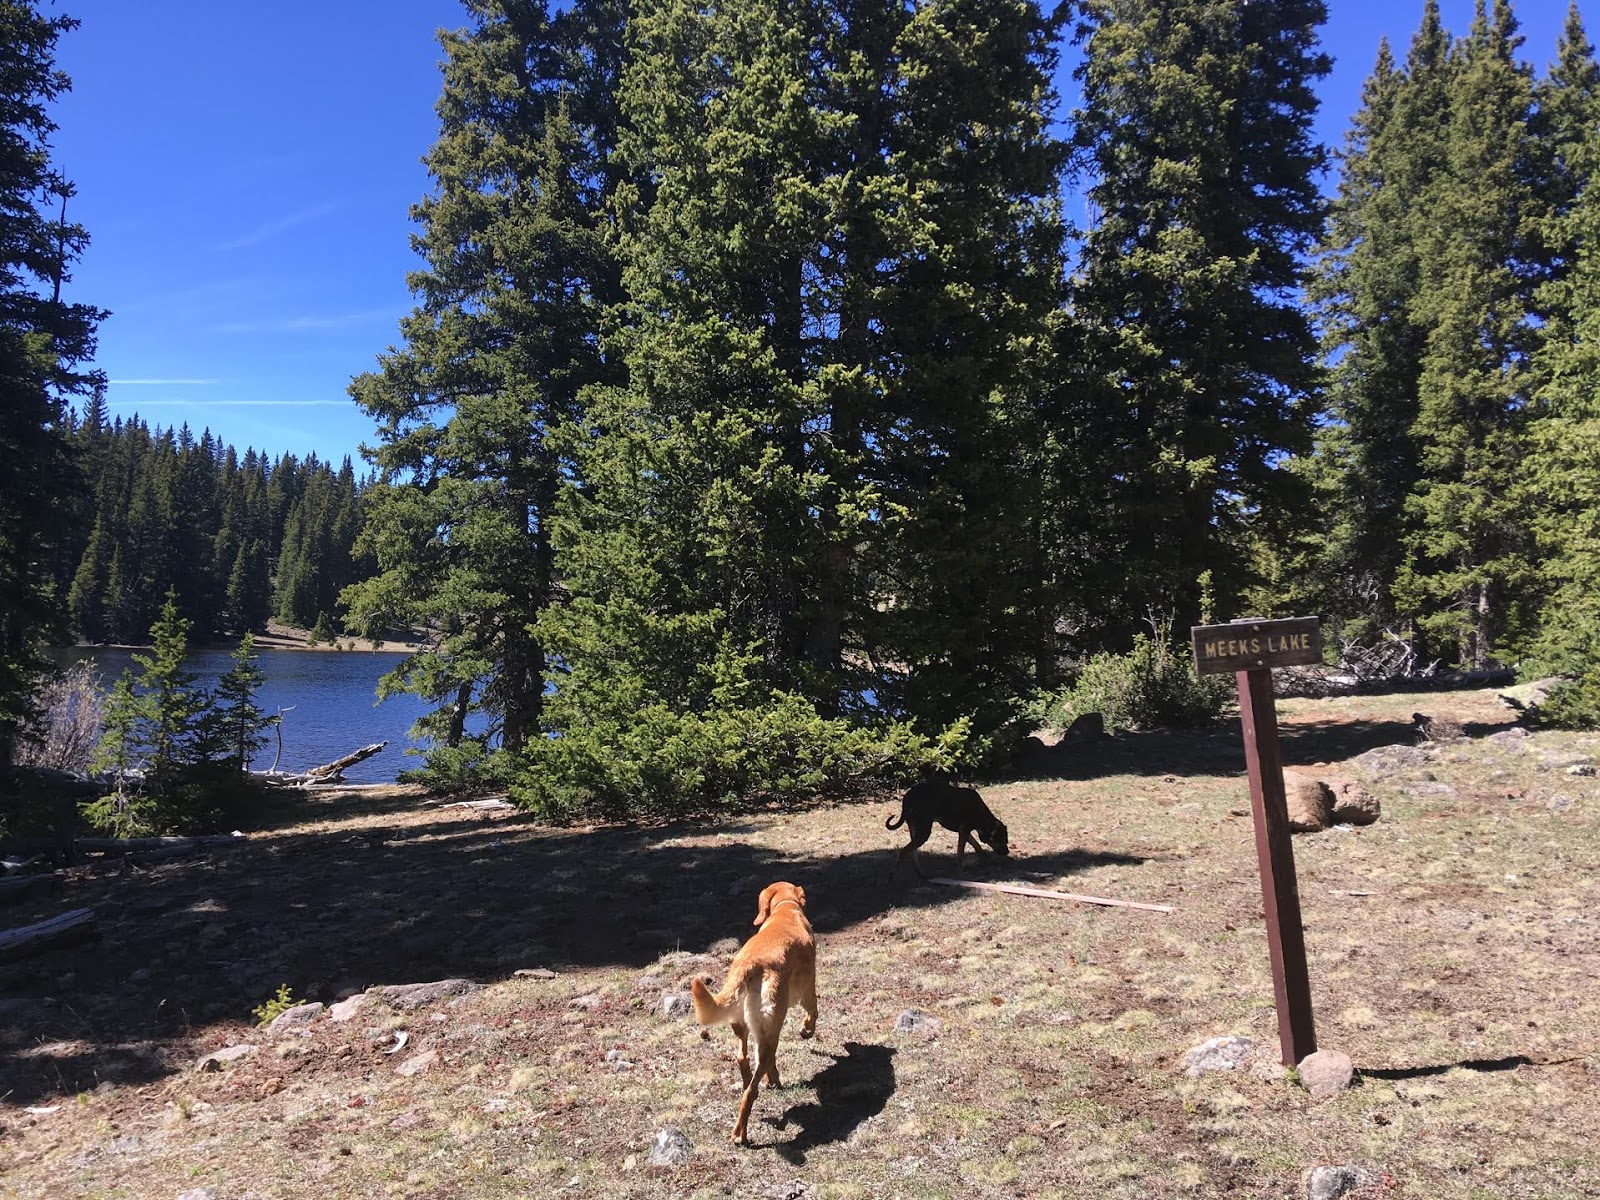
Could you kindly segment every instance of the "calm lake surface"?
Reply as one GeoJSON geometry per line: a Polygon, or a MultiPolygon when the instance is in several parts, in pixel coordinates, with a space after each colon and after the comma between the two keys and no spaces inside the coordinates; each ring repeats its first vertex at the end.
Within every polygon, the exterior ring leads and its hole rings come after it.
{"type": "MultiPolygon", "coordinates": [[[[375,652],[304,652],[262,649],[258,661],[266,680],[257,695],[257,705],[268,714],[291,708],[283,716],[281,771],[295,772],[333,760],[372,742],[388,741],[386,750],[345,772],[349,782],[390,782],[403,770],[420,764],[418,757],[405,751],[425,745],[407,737],[411,724],[432,707],[409,693],[375,704],[376,681],[402,660],[404,654],[375,652]]],[[[58,652],[61,664],[92,658],[102,675],[102,687],[109,688],[126,667],[138,673],[130,650],[90,647],[58,652]]],[[[189,654],[185,664],[203,687],[211,687],[232,665],[228,649],[207,649],[189,654]]],[[[263,770],[271,765],[278,745],[271,730],[268,745],[252,765],[263,770]]]]}

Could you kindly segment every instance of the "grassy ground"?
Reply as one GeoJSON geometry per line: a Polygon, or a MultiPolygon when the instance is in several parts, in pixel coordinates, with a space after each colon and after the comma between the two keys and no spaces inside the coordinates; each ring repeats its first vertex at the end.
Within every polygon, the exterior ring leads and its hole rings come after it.
{"type": "MultiPolygon", "coordinates": [[[[1398,1197],[1600,1196],[1600,1037],[1597,779],[1566,773],[1600,738],[1552,734],[1490,739],[1515,716],[1487,693],[1283,702],[1287,761],[1341,764],[1382,745],[1413,747],[1344,764],[1383,800],[1377,825],[1295,837],[1319,1040],[1355,1060],[1358,1086],[1320,1104],[1274,1069],[1278,1042],[1237,726],[1213,734],[1116,737],[1069,761],[1069,777],[991,783],[982,790],[1013,832],[1013,860],[967,867],[973,877],[1175,905],[1170,916],[890,881],[889,800],[761,814],[712,826],[550,830],[519,817],[441,809],[404,790],[327,799],[231,853],[120,876],[83,876],[54,898],[8,910],[8,926],[84,905],[101,914],[103,940],[0,969],[0,1195],[35,1197],[325,1197],[1270,1197],[1299,1195],[1305,1167],[1358,1162],[1387,1177],[1379,1192],[1398,1197]],[[717,975],[749,928],[759,887],[781,877],[805,885],[819,942],[820,1037],[801,1043],[792,1022],[778,1055],[786,1087],[762,1093],[746,1151],[728,1143],[737,1095],[730,1034],[659,1015],[659,998],[699,972],[717,975]],[[320,1018],[305,1036],[267,1036],[249,1014],[286,982],[297,997],[329,1001],[370,986],[458,976],[487,985],[473,994],[406,1013],[373,1006],[346,1023],[320,1018]],[[1256,1058],[1236,1072],[1185,1077],[1182,1051],[1226,1033],[1253,1038],[1256,1058]],[[1414,748],[1414,710],[1463,722],[1464,740],[1414,748]],[[654,1133],[677,1127],[696,1149],[675,1169],[647,1165],[654,1133]],[[201,1053],[243,1041],[259,1049],[221,1072],[195,1072],[201,1053]],[[937,1019],[937,1031],[895,1032],[908,1007],[937,1019]],[[432,1051],[424,1070],[403,1076],[396,1065],[432,1051]]],[[[937,834],[929,873],[950,872],[954,836],[937,834]]]]}

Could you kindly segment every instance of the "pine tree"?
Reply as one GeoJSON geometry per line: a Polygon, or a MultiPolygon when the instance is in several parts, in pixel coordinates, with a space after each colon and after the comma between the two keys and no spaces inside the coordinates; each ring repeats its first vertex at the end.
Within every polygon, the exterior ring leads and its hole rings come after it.
{"type": "Polygon", "coordinates": [[[868,2],[785,7],[755,0],[707,12],[685,2],[648,5],[635,21],[637,52],[623,83],[625,165],[654,184],[623,210],[620,247],[629,299],[610,342],[629,364],[629,385],[592,395],[588,426],[572,441],[585,487],[572,494],[557,536],[573,603],[548,617],[566,677],[557,682],[564,722],[619,721],[642,697],[682,714],[763,702],[772,691],[802,695],[824,715],[860,709],[868,690],[887,708],[921,715],[936,727],[977,708],[990,728],[1004,718],[1001,690],[1032,666],[1032,646],[1019,634],[1023,545],[1020,391],[1054,305],[1060,231],[1053,194],[1059,151],[1048,135],[1051,25],[1031,3],[943,3],[914,10],[868,2]]]}
{"type": "Polygon", "coordinates": [[[220,676],[201,720],[200,738],[210,757],[239,772],[247,772],[254,756],[267,742],[266,732],[279,718],[262,712],[255,698],[265,680],[251,633],[246,632],[231,656],[233,666],[220,676]]]}
{"type": "Polygon", "coordinates": [[[1423,268],[1414,309],[1428,327],[1413,434],[1418,443],[1420,476],[1407,503],[1412,526],[1403,540],[1407,557],[1395,586],[1400,602],[1418,612],[1431,649],[1474,669],[1485,666],[1505,633],[1515,633],[1520,595],[1528,586],[1530,560],[1527,530],[1515,496],[1507,485],[1524,453],[1523,431],[1530,381],[1528,358],[1537,345],[1534,292],[1538,284],[1537,249],[1529,241],[1544,216],[1530,134],[1534,99],[1532,72],[1514,59],[1521,40],[1507,0],[1495,0],[1491,11],[1480,0],[1471,33],[1457,47],[1448,86],[1449,114],[1444,168],[1427,198],[1428,230],[1421,240],[1423,268]]]}
{"type": "Polygon", "coordinates": [[[1553,143],[1555,193],[1546,234],[1554,262],[1552,277],[1539,294],[1547,324],[1533,374],[1540,382],[1531,414],[1527,458],[1520,467],[1518,497],[1531,514],[1544,591],[1538,622],[1524,665],[1529,671],[1565,673],[1578,682],[1551,706],[1549,715],[1563,723],[1595,725],[1600,719],[1600,399],[1600,210],[1600,142],[1593,131],[1600,127],[1600,84],[1593,51],[1573,7],[1563,34],[1558,61],[1540,94],[1541,126],[1553,143]]]}
{"type": "Polygon", "coordinates": [[[1313,179],[1324,157],[1310,130],[1317,103],[1310,87],[1330,69],[1315,40],[1326,9],[1321,0],[1279,0],[1241,5],[1228,0],[1106,0],[1090,4],[1077,141],[1091,179],[1086,193],[1097,219],[1088,233],[1074,299],[1087,327],[1085,348],[1098,389],[1096,436],[1108,503],[1102,519],[1108,554],[1107,602],[1125,639],[1150,608],[1183,628],[1199,619],[1208,571],[1219,618],[1231,615],[1250,582],[1255,544],[1272,541],[1300,508],[1304,492],[1283,459],[1309,449],[1310,406],[1319,384],[1312,333],[1299,302],[1304,256],[1321,230],[1324,209],[1313,179]]]}
{"type": "Polygon", "coordinates": [[[352,626],[373,637],[386,626],[424,627],[433,639],[429,649],[407,660],[382,686],[413,691],[443,704],[430,726],[444,746],[460,743],[469,709],[497,717],[500,745],[514,751],[541,731],[546,652],[530,628],[557,594],[549,525],[564,466],[546,440],[550,429],[573,418],[582,388],[611,376],[598,344],[599,313],[616,296],[616,269],[597,222],[616,184],[606,157],[617,136],[613,89],[622,51],[623,8],[612,0],[585,0],[559,9],[540,0],[472,0],[472,27],[443,37],[446,58],[439,138],[426,160],[437,190],[413,210],[426,269],[411,277],[420,305],[402,324],[406,345],[381,357],[379,369],[354,381],[351,394],[379,423],[378,472],[359,549],[379,568],[376,576],[345,591],[352,626]]]}
{"type": "Polygon", "coordinates": [[[176,592],[170,589],[158,617],[150,630],[153,644],[151,654],[134,654],[134,661],[141,669],[138,685],[149,703],[148,719],[139,738],[147,754],[147,779],[157,793],[171,788],[180,772],[201,758],[201,718],[208,704],[208,695],[197,686],[197,677],[184,666],[192,623],[181,616],[176,592]]]}
{"type": "Polygon", "coordinates": [[[71,84],[53,63],[57,39],[77,25],[69,17],[44,17],[29,0],[0,0],[0,179],[0,392],[0,603],[0,771],[9,768],[18,727],[30,714],[35,681],[47,666],[40,649],[45,636],[62,631],[62,600],[52,582],[71,534],[67,525],[78,475],[67,448],[68,396],[90,392],[100,377],[77,366],[92,355],[98,310],[62,299],[70,268],[88,241],[83,228],[67,220],[66,207],[74,189],[51,165],[49,107],[71,84]]]}

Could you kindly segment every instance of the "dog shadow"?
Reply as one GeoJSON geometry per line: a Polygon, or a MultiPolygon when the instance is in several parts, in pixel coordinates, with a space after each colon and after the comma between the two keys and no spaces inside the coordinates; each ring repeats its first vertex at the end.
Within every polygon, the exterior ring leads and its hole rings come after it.
{"type": "Polygon", "coordinates": [[[884,1109],[896,1086],[892,1059],[896,1051],[892,1047],[845,1042],[845,1055],[835,1055],[813,1047],[811,1052],[833,1061],[809,1081],[817,1099],[790,1107],[779,1118],[766,1118],[766,1123],[783,1132],[793,1123],[800,1131],[787,1142],[773,1146],[780,1156],[794,1165],[804,1164],[807,1152],[824,1145],[847,1140],[858,1126],[884,1109]]]}

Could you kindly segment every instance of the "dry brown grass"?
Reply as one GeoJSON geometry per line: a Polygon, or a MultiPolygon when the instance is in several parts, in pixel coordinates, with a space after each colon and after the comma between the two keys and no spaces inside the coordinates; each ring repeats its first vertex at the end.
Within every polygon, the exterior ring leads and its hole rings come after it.
{"type": "MultiPolygon", "coordinates": [[[[1386,1174],[1397,1198],[1600,1195],[1596,876],[1600,787],[1566,770],[1570,757],[1600,753],[1600,739],[1541,733],[1511,745],[1486,738],[1513,717],[1488,692],[1283,703],[1286,755],[1293,764],[1339,763],[1381,744],[1412,746],[1411,712],[1454,715],[1470,736],[1408,751],[1367,781],[1385,806],[1377,825],[1295,838],[1320,1041],[1356,1061],[1359,1086],[1320,1105],[1274,1071],[1276,1028],[1237,733],[1113,738],[1064,778],[987,784],[984,797],[1011,828],[1017,855],[974,876],[1176,905],[1171,916],[889,882],[888,801],[763,814],[714,826],[550,831],[519,818],[458,816],[405,793],[323,801],[309,820],[256,834],[233,856],[75,883],[48,908],[14,910],[17,922],[86,903],[103,913],[106,937],[92,952],[61,952],[3,969],[0,996],[54,996],[52,1006],[2,1005],[0,1195],[165,1198],[202,1185],[227,1198],[335,1196],[1260,1197],[1298,1195],[1304,1167],[1356,1161],[1386,1174]],[[762,1093],[745,1152],[728,1143],[738,1083],[726,1038],[701,1039],[691,1021],[655,1016],[658,996],[698,972],[717,973],[748,928],[758,887],[780,877],[805,885],[818,935],[821,1014],[817,1043],[782,1042],[783,1088],[762,1093]],[[297,995],[330,1001],[348,989],[455,975],[489,985],[458,1003],[317,1024],[309,1038],[271,1039],[249,1026],[249,1010],[287,982],[297,995]],[[1244,1071],[1187,1079],[1177,1063],[1184,1049],[1220,1033],[1251,1036],[1258,1056],[1244,1071]],[[671,1124],[694,1140],[696,1154],[671,1172],[645,1165],[653,1132],[671,1124]],[[244,1039],[261,1043],[255,1056],[214,1075],[188,1070],[200,1052],[244,1039]],[[895,1033],[896,1016],[915,1006],[941,1021],[937,1036],[895,1033]],[[427,1049],[442,1056],[434,1069],[404,1078],[395,1063],[427,1049]],[[514,969],[542,965],[555,979],[516,978],[514,969]],[[410,1042],[397,1057],[382,1053],[401,1028],[410,1042]]],[[[928,866],[948,870],[954,837],[929,843],[928,866]]]]}

